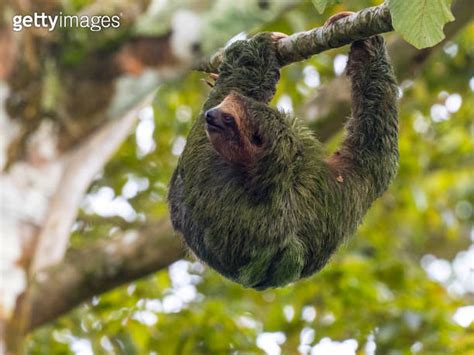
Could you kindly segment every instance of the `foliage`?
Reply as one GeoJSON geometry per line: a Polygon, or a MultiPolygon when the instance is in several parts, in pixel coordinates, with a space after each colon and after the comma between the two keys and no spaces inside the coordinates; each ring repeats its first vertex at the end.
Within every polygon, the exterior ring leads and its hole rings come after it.
{"type": "Polygon", "coordinates": [[[392,17],[393,25],[396,31],[402,35],[405,40],[406,40],[417,48],[431,47],[440,42],[444,37],[443,28],[446,23],[455,20],[450,10],[451,0],[417,0],[413,1],[399,0],[390,0],[388,3],[392,17]]]}
{"type": "MultiPolygon", "coordinates": [[[[79,349],[93,349],[96,354],[194,353],[261,353],[265,338],[284,353],[308,353],[311,348],[330,339],[340,342],[355,339],[359,352],[371,353],[375,345],[377,353],[467,354],[474,345],[474,323],[464,328],[452,319],[458,307],[472,303],[473,291],[460,281],[459,262],[471,243],[470,236],[473,218],[472,151],[472,118],[474,114],[474,26],[470,25],[452,42],[448,43],[434,55],[416,78],[401,83],[403,95],[400,104],[400,171],[389,191],[373,206],[356,236],[343,246],[322,272],[311,278],[281,289],[259,292],[242,288],[190,259],[176,263],[168,269],[99,296],[52,324],[39,329],[30,336],[27,352],[33,354],[79,353],[79,349]],[[441,276],[431,271],[434,261],[443,264],[448,273],[441,276]]],[[[84,245],[100,238],[112,238],[117,231],[129,229],[140,223],[161,217],[166,211],[166,187],[187,133],[208,93],[206,86],[201,82],[202,74],[190,73],[187,77],[159,88],[154,104],[154,115],[149,111],[142,112],[137,129],[127,140],[91,187],[75,227],[73,245],[84,245]],[[101,202],[126,201],[134,211],[112,217],[87,202],[111,190],[114,196],[101,202]],[[153,134],[149,145],[145,144],[147,134],[153,134]]],[[[312,96],[320,81],[326,84],[334,75],[334,56],[346,54],[346,48],[321,54],[307,61],[284,69],[274,102],[296,109],[312,96]]],[[[320,25],[326,16],[316,17],[312,3],[305,2],[263,29],[294,32],[320,25]]],[[[351,1],[352,10],[369,6],[369,1],[351,1]]],[[[330,13],[347,9],[337,4],[330,13]]],[[[334,147],[341,137],[336,137],[329,147],[334,147]]]]}
{"type": "Polygon", "coordinates": [[[332,5],[340,3],[340,0],[312,0],[313,4],[319,13],[323,13],[327,7],[331,6],[332,5]]]}

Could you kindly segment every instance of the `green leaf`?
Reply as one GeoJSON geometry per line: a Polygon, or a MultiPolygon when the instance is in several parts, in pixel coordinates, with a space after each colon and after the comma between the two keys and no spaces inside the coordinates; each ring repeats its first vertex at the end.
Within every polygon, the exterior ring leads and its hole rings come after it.
{"type": "Polygon", "coordinates": [[[320,14],[323,13],[326,7],[329,0],[312,0],[313,5],[320,14]]]}
{"type": "Polygon", "coordinates": [[[415,0],[411,1],[401,0],[390,0],[389,4],[393,25],[396,31],[401,34],[405,40],[419,49],[433,46],[445,38],[443,28],[446,23],[455,20],[450,10],[451,0],[415,0]]]}
{"type": "Polygon", "coordinates": [[[324,12],[327,7],[340,3],[340,0],[312,0],[313,5],[320,14],[324,12]]]}

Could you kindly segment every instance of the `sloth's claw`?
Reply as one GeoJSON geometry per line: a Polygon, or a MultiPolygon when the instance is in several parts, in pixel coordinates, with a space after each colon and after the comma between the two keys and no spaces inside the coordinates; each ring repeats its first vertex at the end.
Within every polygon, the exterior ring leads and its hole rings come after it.
{"type": "Polygon", "coordinates": [[[350,16],[354,14],[354,12],[350,11],[343,11],[332,16],[325,22],[324,27],[327,27],[333,24],[339,20],[346,17],[350,16]]]}
{"type": "Polygon", "coordinates": [[[288,35],[284,33],[280,32],[272,32],[271,35],[272,40],[274,41],[278,41],[284,38],[288,37],[288,35]]]}

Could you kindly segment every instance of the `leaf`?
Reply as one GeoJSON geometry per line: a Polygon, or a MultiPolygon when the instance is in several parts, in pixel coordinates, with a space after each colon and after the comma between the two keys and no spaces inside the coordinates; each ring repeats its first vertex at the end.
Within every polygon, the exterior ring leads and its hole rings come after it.
{"type": "Polygon", "coordinates": [[[312,2],[317,11],[321,14],[324,12],[327,7],[340,3],[340,0],[312,0],[312,2]]]}
{"type": "Polygon", "coordinates": [[[446,23],[455,20],[450,10],[451,0],[415,0],[411,1],[401,0],[390,0],[389,3],[393,26],[398,33],[400,33],[405,40],[419,49],[433,46],[445,38],[443,28],[446,23]]]}
{"type": "Polygon", "coordinates": [[[324,11],[327,5],[327,2],[330,0],[312,0],[313,5],[320,14],[322,14],[324,11]]]}

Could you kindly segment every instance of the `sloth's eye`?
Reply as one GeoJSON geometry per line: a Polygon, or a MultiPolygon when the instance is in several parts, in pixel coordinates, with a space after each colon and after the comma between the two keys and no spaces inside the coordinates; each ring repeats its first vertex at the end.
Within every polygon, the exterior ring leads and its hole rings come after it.
{"type": "Polygon", "coordinates": [[[231,115],[227,115],[227,114],[223,116],[223,119],[224,123],[229,124],[230,124],[234,123],[234,119],[231,115]]]}
{"type": "Polygon", "coordinates": [[[257,146],[261,146],[263,144],[263,140],[260,134],[256,133],[255,132],[252,136],[251,142],[255,145],[257,146]]]}

